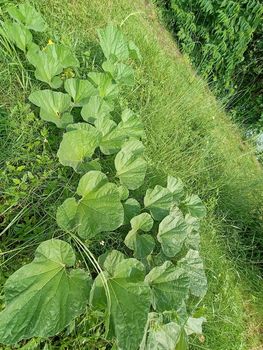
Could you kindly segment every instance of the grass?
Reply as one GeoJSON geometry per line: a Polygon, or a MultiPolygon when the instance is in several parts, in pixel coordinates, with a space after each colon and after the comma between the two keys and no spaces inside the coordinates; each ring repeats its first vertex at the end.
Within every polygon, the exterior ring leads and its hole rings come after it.
{"type": "MultiPolygon", "coordinates": [[[[122,23],[122,28],[128,37],[134,40],[140,49],[144,60],[136,68],[136,86],[133,92],[124,92],[121,103],[141,113],[147,133],[147,155],[153,167],[148,177],[150,184],[164,180],[167,173],[181,177],[187,184],[190,191],[198,193],[206,202],[209,216],[202,227],[202,248],[209,280],[209,291],[203,303],[207,320],[204,330],[205,338],[192,338],[191,349],[230,350],[255,350],[263,341],[260,337],[263,312],[262,282],[259,269],[263,243],[262,227],[263,193],[263,171],[254,156],[254,150],[242,140],[240,131],[225,114],[222,107],[215,99],[204,82],[195,73],[185,58],[179,54],[171,37],[159,24],[153,7],[141,0],[128,1],[68,0],[33,0],[34,4],[42,11],[50,26],[48,37],[68,43],[80,54],[87,53],[87,59],[81,63],[89,69],[98,62],[96,29],[109,22],[122,23]],[[89,59],[89,52],[91,57],[96,54],[95,63],[89,59]]],[[[4,202],[0,200],[4,213],[1,217],[3,229],[9,224],[8,238],[1,243],[3,265],[2,274],[3,281],[18,266],[30,258],[38,242],[57,234],[54,216],[56,206],[72,189],[69,185],[70,172],[58,166],[55,156],[59,135],[56,129],[36,119],[29,110],[26,101],[31,85],[36,85],[33,78],[27,75],[27,64],[11,51],[7,62],[0,63],[1,76],[3,81],[0,92],[2,108],[0,123],[0,131],[4,141],[0,150],[1,178],[4,188],[2,195],[4,202]]],[[[53,340],[53,349],[80,349],[84,337],[90,336],[89,349],[103,348],[105,344],[98,334],[100,330],[99,325],[91,335],[81,322],[76,327],[76,331],[53,340]]],[[[85,325],[91,321],[87,318],[85,325]]]]}

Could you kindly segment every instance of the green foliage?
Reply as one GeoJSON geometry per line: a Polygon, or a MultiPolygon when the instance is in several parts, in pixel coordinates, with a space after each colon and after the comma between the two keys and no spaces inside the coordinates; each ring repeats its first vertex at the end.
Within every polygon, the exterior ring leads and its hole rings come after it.
{"type": "Polygon", "coordinates": [[[84,311],[91,286],[91,279],[87,272],[79,269],[73,269],[69,272],[66,268],[74,266],[75,262],[75,256],[71,246],[66,242],[58,240],[50,240],[40,244],[36,251],[35,258],[32,262],[22,267],[9,277],[4,287],[6,307],[0,314],[0,335],[1,343],[11,344],[23,339],[29,338],[33,336],[45,337],[54,335],[60,331],[71,322],[72,319],[84,311]]]}
{"type": "MultiPolygon", "coordinates": [[[[59,128],[66,128],[57,154],[61,164],[84,174],[79,181],[75,197],[68,197],[57,210],[57,224],[64,231],[64,235],[82,249],[80,264],[88,268],[88,260],[93,270],[95,281],[91,280],[89,273],[79,269],[69,271],[76,263],[72,247],[64,241],[54,239],[41,243],[37,249],[35,259],[11,275],[5,285],[6,303],[0,323],[0,343],[9,344],[35,336],[48,337],[57,334],[79,315],[88,303],[89,310],[101,311],[106,337],[114,342],[118,348],[136,350],[144,343],[150,344],[146,332],[151,311],[155,310],[161,319],[163,312],[171,311],[170,323],[178,330],[178,336],[172,340],[177,349],[187,345],[187,334],[184,328],[185,323],[194,310],[190,303],[183,323],[177,315],[192,296],[203,297],[206,292],[207,285],[203,264],[198,251],[198,220],[204,217],[205,210],[198,196],[188,196],[181,180],[168,176],[166,189],[158,185],[152,190],[148,189],[143,200],[144,209],[135,198],[129,197],[129,190],[136,190],[144,184],[147,167],[142,140],[144,136],[143,126],[137,115],[128,108],[120,113],[121,121],[113,122],[113,114],[123,85],[129,86],[134,83],[132,69],[126,64],[132,58],[140,59],[138,48],[132,42],[127,42],[118,27],[110,25],[99,31],[101,47],[107,60],[102,66],[105,72],[89,72],[89,80],[67,78],[63,87],[67,93],[50,90],[33,91],[28,99],[40,109],[39,118],[53,123],[59,128]],[[130,258],[131,254],[108,250],[96,260],[91,251],[90,241],[108,235],[117,230],[124,232],[128,226],[132,226],[123,243],[132,251],[135,258],[130,258]],[[102,171],[93,169],[100,168],[98,160],[93,158],[95,151],[102,161],[101,152],[112,157],[116,170],[115,182],[110,182],[102,171]],[[82,116],[85,122],[74,123],[74,117],[82,116]],[[174,244],[172,253],[167,247],[170,241],[174,244]],[[191,241],[193,250],[188,250],[187,239],[191,241]],[[165,241],[164,235],[170,235],[165,241]],[[157,238],[155,233],[159,226],[157,238]]],[[[30,45],[26,55],[32,65],[36,67],[35,77],[55,89],[62,85],[61,72],[67,67],[79,67],[75,56],[64,46],[50,43],[43,51],[35,44],[30,45]]],[[[191,323],[197,326],[188,326],[189,332],[200,332],[200,324],[192,318],[191,323]]],[[[19,13],[23,14],[23,7],[18,7],[11,13],[19,13]]],[[[40,15],[35,19],[42,24],[40,15]]],[[[170,326],[164,326],[164,331],[170,326]]]]}
{"type": "Polygon", "coordinates": [[[243,97],[253,105],[254,99],[258,97],[259,86],[253,82],[258,82],[258,75],[262,74],[262,65],[259,61],[255,66],[253,55],[260,56],[260,45],[258,41],[262,34],[261,18],[263,11],[262,4],[257,0],[234,0],[230,1],[210,0],[187,1],[183,0],[168,0],[162,1],[154,0],[160,7],[165,21],[175,35],[183,52],[187,55],[201,74],[214,88],[218,95],[226,100],[230,108],[234,108],[234,116],[243,123],[255,122],[261,118],[261,108],[257,103],[257,109],[253,108],[253,116],[248,113],[243,97]],[[252,47],[256,48],[254,52],[250,51],[252,47]]]}

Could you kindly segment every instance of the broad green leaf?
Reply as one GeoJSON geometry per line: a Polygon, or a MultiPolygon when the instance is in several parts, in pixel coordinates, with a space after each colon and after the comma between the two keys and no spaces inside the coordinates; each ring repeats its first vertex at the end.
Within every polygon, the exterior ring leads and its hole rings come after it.
{"type": "MultiPolygon", "coordinates": [[[[27,53],[27,58],[30,63],[36,68],[35,74],[35,78],[48,84],[53,88],[58,88],[62,85],[62,81],[57,75],[63,72],[63,68],[55,53],[49,49],[44,50],[40,50],[40,48],[36,45],[32,45],[27,53]]],[[[50,47],[55,45],[49,45],[50,47]]]]}
{"type": "Polygon", "coordinates": [[[127,200],[129,196],[129,192],[128,188],[122,185],[118,187],[119,195],[120,193],[120,198],[122,201],[127,200]]]}
{"type": "Polygon", "coordinates": [[[106,271],[112,276],[113,276],[117,266],[119,264],[124,260],[125,260],[125,256],[122,252],[115,250],[111,250],[113,251],[109,251],[103,254],[99,257],[98,261],[101,267],[106,271]]]}
{"type": "Polygon", "coordinates": [[[141,230],[145,232],[149,232],[152,229],[153,225],[153,220],[151,216],[147,213],[141,213],[141,214],[136,216],[131,219],[131,225],[132,229],[136,231],[141,230]]]}
{"type": "Polygon", "coordinates": [[[198,251],[194,250],[189,250],[185,257],[181,259],[178,263],[178,267],[179,267],[184,270],[185,273],[189,276],[190,280],[190,290],[193,295],[198,297],[202,297],[206,294],[207,290],[207,280],[204,269],[203,262],[200,256],[198,251]]]}
{"type": "Polygon", "coordinates": [[[26,27],[19,23],[8,21],[2,23],[3,28],[8,39],[12,42],[21,50],[25,52],[32,42],[32,35],[31,33],[26,27]]]}
{"type": "Polygon", "coordinates": [[[88,76],[95,84],[98,90],[99,96],[104,99],[110,103],[111,102],[118,97],[119,91],[118,85],[114,83],[113,82],[111,77],[108,73],[104,73],[90,72],[88,76]]]}
{"type": "Polygon", "coordinates": [[[152,302],[154,309],[161,312],[164,311],[175,310],[181,306],[182,302],[188,298],[189,290],[189,278],[183,270],[178,268],[174,266],[172,262],[166,261],[163,265],[155,267],[151,270],[145,278],[145,281],[151,286],[153,298],[152,302]]]}
{"type": "MultiPolygon", "coordinates": [[[[109,289],[110,297],[110,304],[106,309],[106,315],[107,319],[106,324],[111,331],[116,337],[118,349],[133,350],[137,349],[139,346],[144,334],[144,329],[146,325],[148,313],[150,309],[151,293],[149,286],[143,281],[144,275],[144,265],[135,259],[125,259],[116,266],[113,277],[107,279],[107,285],[109,289]]],[[[102,305],[101,299],[102,300],[106,301],[105,292],[103,296],[101,285],[102,285],[101,277],[98,283],[97,278],[92,288],[91,295],[91,305],[102,305]],[[98,299],[98,295],[101,297],[98,299]]]]}
{"type": "Polygon", "coordinates": [[[130,282],[143,282],[145,275],[145,268],[143,264],[139,261],[133,258],[131,258],[120,261],[120,263],[116,265],[114,272],[114,278],[117,279],[126,279],[130,282]]]}
{"type": "Polygon", "coordinates": [[[105,61],[102,65],[103,70],[111,74],[112,78],[116,81],[117,84],[122,85],[133,86],[135,81],[134,74],[134,70],[129,66],[123,63],[114,63],[108,60],[109,61],[105,61]]]}
{"type": "Polygon", "coordinates": [[[154,219],[159,221],[169,214],[170,209],[173,203],[173,198],[172,193],[168,189],[158,185],[157,185],[152,189],[148,189],[144,198],[144,202],[145,208],[149,209],[154,219]]]}
{"type": "Polygon", "coordinates": [[[153,237],[151,235],[147,234],[140,234],[135,230],[131,229],[128,233],[125,238],[124,242],[126,246],[130,249],[134,251],[134,255],[137,259],[141,260],[145,260],[146,257],[151,254],[155,247],[155,241],[153,237]]]}
{"type": "Polygon", "coordinates": [[[118,125],[107,117],[96,118],[98,119],[95,122],[95,126],[103,135],[100,146],[101,150],[104,154],[112,154],[118,152],[123,144],[130,138],[140,138],[144,136],[144,132],[142,123],[136,115],[131,111],[131,110],[127,109],[122,112],[122,121],[118,125]]]}
{"type": "Polygon", "coordinates": [[[71,49],[61,44],[51,44],[47,45],[42,51],[37,45],[33,45],[29,50],[27,54],[27,58],[32,65],[36,67],[35,76],[38,80],[48,83],[52,88],[59,88],[62,84],[62,79],[56,75],[62,74],[63,69],[71,67],[79,67],[79,62],[71,51],[71,49]]]}
{"type": "Polygon", "coordinates": [[[121,180],[119,181],[129,189],[134,190],[140,187],[143,183],[146,173],[147,167],[147,163],[143,155],[144,151],[144,145],[139,141],[129,141],[125,143],[120,152],[116,155],[115,162],[115,167],[117,172],[116,176],[121,180]]]}
{"type": "Polygon", "coordinates": [[[158,241],[161,243],[162,249],[165,255],[169,257],[173,257],[180,252],[186,239],[187,235],[187,225],[185,221],[178,211],[172,212],[162,220],[159,226],[159,229],[157,237],[158,241]]]}
{"type": "Polygon", "coordinates": [[[40,115],[41,119],[55,123],[57,127],[62,128],[69,124],[73,122],[73,117],[69,114],[65,112],[70,108],[71,104],[71,100],[69,95],[60,92],[56,92],[49,90],[40,90],[34,92],[30,94],[29,98],[30,102],[41,108],[40,109],[40,115]]]}
{"type": "Polygon", "coordinates": [[[71,246],[67,243],[57,239],[53,239],[40,244],[36,251],[35,258],[32,262],[22,267],[9,277],[4,287],[6,304],[6,308],[0,313],[0,342],[4,344],[13,344],[23,339],[27,339],[31,337],[49,337],[55,335],[66,327],[73,319],[84,311],[88,298],[90,288],[91,280],[90,276],[81,269],[69,270],[75,263],[75,256],[71,246]]]}
{"type": "Polygon", "coordinates": [[[69,231],[67,230],[72,230],[76,225],[75,219],[77,211],[77,203],[75,199],[76,198],[67,198],[62,205],[58,207],[56,215],[56,220],[59,227],[64,230],[69,231]]]}
{"type": "Polygon", "coordinates": [[[7,11],[11,17],[19,23],[25,25],[26,28],[41,32],[45,31],[47,29],[47,25],[40,13],[33,7],[27,2],[25,3],[21,4],[20,3],[18,7],[13,5],[12,5],[7,8],[7,11]]]}
{"type": "Polygon", "coordinates": [[[102,117],[104,118],[98,118],[95,122],[95,126],[100,133],[101,131],[102,137],[100,142],[100,146],[101,152],[107,155],[116,153],[120,149],[126,138],[126,135],[119,130],[116,123],[112,120],[107,117],[102,117]]]}
{"type": "Polygon", "coordinates": [[[202,200],[196,195],[192,195],[188,197],[187,198],[185,202],[186,207],[189,212],[193,217],[202,218],[206,216],[206,208],[202,202],[202,200]]]}
{"type": "Polygon", "coordinates": [[[90,97],[96,94],[96,90],[92,84],[87,80],[76,79],[72,78],[73,79],[67,79],[65,82],[65,89],[67,93],[71,96],[73,100],[75,105],[79,106],[83,106],[84,105],[89,101],[90,97]]]}
{"type": "Polygon", "coordinates": [[[106,175],[98,171],[90,171],[81,178],[77,190],[77,194],[82,197],[77,203],[76,222],[76,226],[78,229],[78,234],[84,238],[90,238],[96,236],[98,233],[108,231],[113,231],[123,224],[124,216],[124,211],[120,199],[118,189],[116,185],[108,182],[106,175]]]}
{"type": "Polygon", "coordinates": [[[100,41],[100,45],[104,54],[107,59],[117,60],[119,61],[123,60],[127,60],[129,57],[129,49],[126,41],[122,33],[119,29],[118,27],[111,25],[107,25],[105,29],[100,29],[96,32],[98,32],[99,39],[100,41]]]}
{"type": "Polygon", "coordinates": [[[185,330],[187,335],[196,334],[201,335],[202,333],[202,326],[205,321],[206,323],[206,319],[203,317],[198,318],[190,317],[189,317],[187,321],[185,326],[185,330]]]}
{"type": "Polygon", "coordinates": [[[121,117],[122,121],[118,124],[119,131],[131,138],[135,138],[140,139],[145,137],[144,127],[142,122],[138,116],[131,110],[127,108],[122,113],[121,117]]]}
{"type": "Polygon", "coordinates": [[[102,119],[105,117],[109,118],[110,114],[110,113],[113,109],[111,105],[110,105],[100,97],[98,96],[92,96],[89,100],[87,104],[84,105],[81,111],[81,115],[84,120],[90,123],[94,123],[97,119],[102,119]]]}
{"type": "Polygon", "coordinates": [[[83,162],[90,160],[95,150],[98,146],[100,141],[100,133],[93,126],[86,123],[80,123],[76,125],[82,126],[84,127],[64,133],[63,138],[61,143],[57,154],[59,159],[59,162],[63,165],[72,167],[75,171],[79,171],[83,166],[83,162]]]}
{"type": "Polygon", "coordinates": [[[132,218],[140,213],[141,209],[140,203],[135,199],[134,198],[130,198],[126,200],[123,205],[124,206],[125,224],[128,224],[132,218]]]}
{"type": "Polygon", "coordinates": [[[167,181],[167,188],[170,190],[173,195],[174,200],[179,204],[181,200],[184,196],[184,185],[181,179],[170,176],[168,176],[167,181]]]}
{"type": "Polygon", "coordinates": [[[181,334],[181,326],[174,322],[171,322],[164,324],[161,319],[152,317],[150,322],[150,326],[148,332],[147,342],[145,347],[139,349],[144,350],[177,350],[176,344],[178,344],[181,334]]]}

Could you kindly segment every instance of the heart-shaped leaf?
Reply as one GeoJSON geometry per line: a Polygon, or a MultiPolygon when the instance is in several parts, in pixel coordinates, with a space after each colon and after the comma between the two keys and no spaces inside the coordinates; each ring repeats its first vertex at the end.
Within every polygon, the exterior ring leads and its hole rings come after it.
{"type": "Polygon", "coordinates": [[[147,320],[148,313],[150,309],[151,295],[150,289],[147,283],[143,282],[144,274],[144,265],[135,259],[125,259],[115,266],[113,277],[110,277],[104,273],[104,278],[107,278],[106,282],[109,290],[110,304],[106,305],[106,297],[102,287],[103,283],[101,273],[96,279],[93,285],[91,293],[91,304],[97,306],[103,306],[100,300],[104,300],[104,307],[106,310],[108,330],[110,329],[111,334],[115,335],[117,342],[118,349],[133,350],[138,349],[144,334],[144,330],[147,320]],[[96,297],[100,294],[100,298],[96,297]]]}
{"type": "Polygon", "coordinates": [[[60,240],[53,239],[40,244],[36,251],[35,258],[32,262],[22,267],[9,277],[4,287],[6,304],[6,308],[0,313],[0,342],[4,344],[12,344],[17,342],[22,339],[26,339],[34,336],[39,337],[48,337],[53,336],[65,328],[73,319],[84,311],[88,299],[91,282],[90,276],[82,270],[78,269],[69,271],[67,267],[72,267],[75,263],[75,256],[71,246],[67,243],[60,240]]]}
{"type": "Polygon", "coordinates": [[[143,183],[146,173],[147,167],[147,163],[143,155],[144,151],[144,145],[139,141],[129,141],[125,143],[120,152],[116,155],[115,162],[115,167],[117,172],[116,176],[121,180],[119,181],[129,189],[134,190],[140,187],[143,183]]]}
{"type": "Polygon", "coordinates": [[[206,208],[199,196],[195,195],[190,195],[192,196],[187,197],[185,201],[186,208],[193,217],[202,218],[206,216],[206,208]]]}
{"type": "Polygon", "coordinates": [[[101,135],[92,125],[85,123],[79,123],[77,124],[70,125],[71,131],[64,133],[63,138],[61,143],[57,154],[59,159],[59,162],[63,165],[72,167],[76,171],[80,171],[83,167],[83,163],[91,158],[95,150],[99,144],[101,135]]]}
{"type": "Polygon", "coordinates": [[[162,220],[159,226],[159,229],[157,237],[158,241],[161,243],[162,249],[165,255],[169,257],[173,257],[180,252],[187,237],[187,225],[183,217],[182,213],[177,211],[173,211],[162,220]]]}
{"type": "Polygon", "coordinates": [[[111,25],[107,25],[106,28],[98,30],[98,34],[100,42],[100,45],[106,58],[108,59],[117,60],[127,60],[129,57],[129,51],[127,43],[122,33],[119,29],[118,27],[111,25]]]}
{"type": "Polygon", "coordinates": [[[155,267],[151,270],[145,278],[145,281],[151,286],[153,294],[153,299],[152,301],[154,309],[160,312],[164,311],[175,310],[180,307],[183,301],[187,299],[189,294],[189,283],[190,283],[188,275],[181,269],[174,266],[172,262],[166,261],[163,265],[155,267]]]}
{"type": "MultiPolygon", "coordinates": [[[[124,216],[124,211],[121,202],[117,186],[114,184],[108,182],[106,175],[98,171],[90,171],[81,178],[77,190],[77,194],[82,197],[77,203],[77,208],[75,218],[75,223],[73,224],[71,220],[71,225],[77,228],[79,235],[84,238],[90,238],[96,236],[98,233],[108,231],[113,231],[123,224],[124,216]]],[[[63,220],[63,225],[66,225],[65,221],[66,217],[64,215],[63,220]]],[[[62,205],[65,209],[65,201],[62,205]]],[[[68,213],[67,216],[71,218],[71,217],[68,213]]]]}
{"type": "Polygon", "coordinates": [[[168,189],[158,185],[157,185],[152,189],[148,189],[145,196],[144,201],[145,208],[149,209],[154,219],[159,221],[163,219],[166,215],[168,215],[171,207],[173,203],[173,197],[172,193],[168,189]]]}
{"type": "Polygon", "coordinates": [[[81,111],[81,115],[84,120],[90,123],[94,123],[97,119],[99,120],[104,118],[105,117],[109,118],[110,113],[113,109],[111,105],[107,103],[104,99],[99,96],[92,96],[89,100],[83,107],[81,111]]]}

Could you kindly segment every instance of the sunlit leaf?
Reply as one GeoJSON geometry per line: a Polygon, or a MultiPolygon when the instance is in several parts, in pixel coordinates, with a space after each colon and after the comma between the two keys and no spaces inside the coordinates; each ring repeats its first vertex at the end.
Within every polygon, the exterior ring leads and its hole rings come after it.
{"type": "Polygon", "coordinates": [[[75,130],[69,131],[63,134],[63,138],[61,143],[57,154],[59,159],[59,162],[63,165],[72,167],[76,171],[80,170],[84,162],[90,160],[96,148],[99,144],[100,140],[100,133],[92,125],[85,123],[78,123],[75,130]]]}
{"type": "Polygon", "coordinates": [[[168,189],[158,185],[157,185],[152,189],[148,189],[144,198],[144,202],[145,208],[149,209],[154,219],[159,221],[169,214],[170,209],[173,203],[173,198],[172,193],[168,189]]]}
{"type": "Polygon", "coordinates": [[[147,163],[143,155],[144,151],[144,145],[139,141],[128,141],[122,148],[120,152],[116,155],[115,162],[115,167],[117,172],[116,176],[121,180],[119,181],[129,189],[134,190],[140,187],[143,183],[146,173],[147,167],[147,163]]]}
{"type": "Polygon", "coordinates": [[[174,266],[172,262],[166,261],[163,265],[155,267],[149,272],[145,279],[146,282],[151,286],[153,294],[153,299],[152,301],[154,309],[161,312],[162,311],[176,310],[182,303],[182,301],[188,299],[189,289],[189,278],[183,270],[178,268],[174,266]]]}
{"type": "Polygon", "coordinates": [[[2,23],[2,24],[5,34],[9,40],[15,44],[19,49],[25,52],[32,42],[32,35],[31,33],[26,27],[19,23],[8,21],[7,21],[2,23]]]}
{"type": "Polygon", "coordinates": [[[180,252],[186,239],[187,235],[187,224],[181,214],[177,211],[173,211],[162,220],[159,226],[159,229],[157,237],[158,241],[161,243],[162,249],[165,255],[169,257],[173,257],[180,252]]]}
{"type": "Polygon", "coordinates": [[[75,219],[77,229],[80,236],[84,238],[90,238],[96,236],[99,232],[111,231],[116,229],[123,224],[124,216],[124,211],[121,202],[117,186],[115,184],[108,182],[106,175],[98,171],[90,171],[81,178],[77,190],[77,194],[82,197],[77,203],[77,209],[75,219]]]}
{"type": "Polygon", "coordinates": [[[71,96],[73,100],[75,105],[80,106],[82,106],[89,101],[90,97],[96,94],[96,90],[92,84],[87,80],[85,80],[70,78],[72,79],[67,79],[65,82],[65,89],[67,93],[71,96]]]}
{"type": "Polygon", "coordinates": [[[27,3],[23,3],[16,6],[12,5],[7,7],[7,11],[11,17],[19,23],[25,25],[26,28],[41,32],[45,31],[47,29],[47,25],[45,21],[41,15],[34,7],[29,4],[29,2],[25,2],[27,3]]]}
{"type": "Polygon", "coordinates": [[[49,90],[40,90],[34,92],[30,94],[29,99],[32,103],[39,107],[40,107],[40,116],[43,120],[48,121],[55,123],[57,127],[62,128],[69,124],[73,122],[73,117],[68,113],[64,113],[70,108],[71,104],[71,100],[69,95],[60,92],[56,92],[49,90]]]}
{"type": "Polygon", "coordinates": [[[15,343],[22,339],[26,339],[35,336],[44,338],[53,336],[62,330],[77,316],[84,311],[88,298],[91,282],[91,277],[81,269],[71,270],[67,269],[75,264],[75,256],[70,244],[56,239],[42,242],[36,251],[35,258],[32,262],[22,267],[9,277],[4,287],[6,307],[0,314],[0,343],[9,344],[15,343]]]}
{"type": "Polygon", "coordinates": [[[200,256],[198,251],[194,250],[189,250],[185,257],[181,259],[178,263],[178,266],[182,268],[189,277],[190,279],[190,290],[192,294],[198,297],[202,297],[206,294],[207,290],[207,280],[204,269],[203,262],[200,256]]]}

